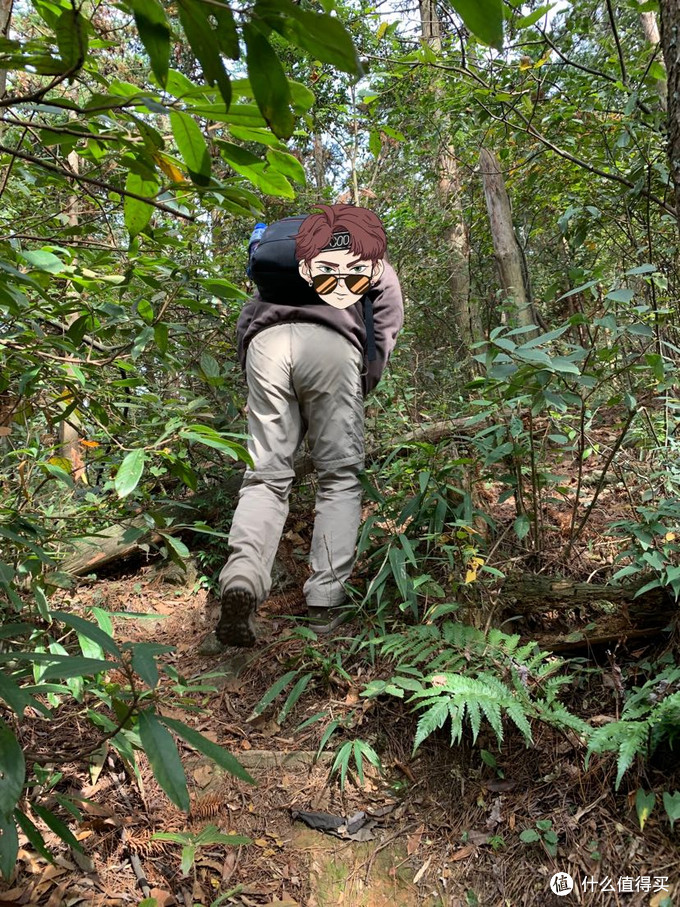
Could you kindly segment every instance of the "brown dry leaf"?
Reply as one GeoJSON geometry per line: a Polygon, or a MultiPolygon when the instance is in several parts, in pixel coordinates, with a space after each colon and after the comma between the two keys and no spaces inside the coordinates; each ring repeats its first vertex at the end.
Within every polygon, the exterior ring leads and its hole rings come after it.
{"type": "Polygon", "coordinates": [[[204,788],[213,780],[214,776],[213,766],[209,765],[202,765],[193,771],[193,776],[194,780],[199,787],[204,788]]]}
{"type": "Polygon", "coordinates": [[[237,854],[235,850],[231,850],[227,852],[222,869],[222,881],[227,882],[232,875],[236,867],[237,858],[237,854]]]}
{"type": "Polygon", "coordinates": [[[150,890],[150,898],[155,899],[157,907],[171,907],[177,903],[173,893],[157,888],[155,888],[150,890]]]}
{"type": "Polygon", "coordinates": [[[350,688],[347,694],[345,701],[345,705],[351,706],[358,704],[360,700],[358,692],[355,688],[350,688]]]}
{"type": "Polygon", "coordinates": [[[62,903],[64,899],[64,896],[69,887],[68,883],[63,883],[55,888],[45,906],[46,907],[62,907],[62,903]]]}
{"type": "Polygon", "coordinates": [[[420,881],[427,871],[430,865],[432,859],[430,856],[425,862],[418,871],[414,877],[413,884],[417,885],[420,881]]]}
{"type": "Polygon", "coordinates": [[[0,892],[0,903],[5,904],[18,905],[24,902],[20,900],[27,893],[25,888],[18,887],[4,892],[0,892]]]}
{"type": "Polygon", "coordinates": [[[465,859],[473,854],[476,850],[476,845],[472,844],[468,844],[456,851],[450,858],[451,861],[459,861],[465,859]]]}
{"type": "Polygon", "coordinates": [[[192,898],[194,903],[205,904],[209,903],[210,899],[207,895],[200,883],[196,880],[193,885],[192,898]]]}
{"type": "Polygon", "coordinates": [[[469,839],[471,843],[478,845],[488,844],[490,838],[489,834],[473,830],[469,832],[469,839]]]}
{"type": "Polygon", "coordinates": [[[420,845],[422,836],[425,830],[425,826],[421,825],[413,834],[408,837],[407,842],[407,853],[409,857],[414,854],[420,845]]]}

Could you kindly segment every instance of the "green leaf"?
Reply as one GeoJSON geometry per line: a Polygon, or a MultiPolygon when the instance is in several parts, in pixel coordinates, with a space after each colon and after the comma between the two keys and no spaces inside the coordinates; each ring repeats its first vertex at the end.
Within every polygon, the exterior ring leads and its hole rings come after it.
{"type": "Polygon", "coordinates": [[[82,66],[86,58],[88,44],[87,21],[74,5],[62,10],[56,23],[55,32],[58,48],[63,61],[69,70],[76,70],[82,66]]]}
{"type": "Polygon", "coordinates": [[[81,656],[66,656],[47,655],[50,662],[42,674],[42,679],[47,680],[58,678],[62,679],[97,674],[104,670],[108,670],[116,666],[115,662],[81,656]]]}
{"type": "Polygon", "coordinates": [[[204,351],[201,355],[200,360],[200,366],[202,371],[207,378],[216,378],[220,376],[220,367],[216,359],[209,353],[204,351]]]}
{"type": "Polygon", "coordinates": [[[127,454],[121,464],[115,477],[114,486],[117,493],[120,498],[124,498],[132,492],[140,481],[143,472],[145,460],[145,451],[140,448],[127,454]]]}
{"type": "Polygon", "coordinates": [[[26,708],[33,703],[32,698],[20,687],[12,680],[6,676],[4,672],[0,671],[0,698],[21,718],[26,708]]]}
{"type": "Polygon", "coordinates": [[[254,718],[263,713],[267,707],[298,674],[298,670],[291,670],[278,679],[269,689],[260,700],[254,708],[248,719],[254,718]]]}
{"type": "Polygon", "coordinates": [[[605,297],[607,299],[616,302],[627,303],[631,302],[635,295],[635,293],[632,289],[626,288],[619,288],[608,293],[605,297]]]}
{"type": "Polygon", "coordinates": [[[144,681],[151,689],[155,688],[158,682],[159,676],[158,668],[154,656],[172,651],[172,647],[161,645],[154,643],[136,643],[132,648],[131,664],[133,669],[144,681]]]}
{"type": "Polygon", "coordinates": [[[307,673],[298,678],[277,718],[277,724],[282,725],[290,712],[301,697],[313,676],[311,673],[307,673]]]}
{"type": "MultiPolygon", "coordinates": [[[[221,49],[220,40],[210,24],[209,15],[214,9],[194,0],[179,0],[178,9],[180,20],[188,41],[194,54],[201,64],[204,77],[210,86],[217,84],[227,110],[231,102],[231,84],[220,54],[221,49]]],[[[236,58],[238,51],[237,45],[232,55],[236,58]]]]}
{"type": "Polygon", "coordinates": [[[13,816],[6,818],[0,815],[0,871],[5,880],[9,880],[15,868],[18,852],[18,838],[15,821],[13,816]]]}
{"type": "Polygon", "coordinates": [[[270,149],[266,155],[267,159],[271,166],[285,176],[290,178],[303,187],[306,183],[306,177],[304,169],[299,160],[291,154],[274,149],[270,149]]]}
{"type": "Polygon", "coordinates": [[[234,756],[225,749],[202,735],[182,722],[165,716],[160,716],[163,723],[181,737],[192,747],[207,756],[219,766],[236,777],[251,784],[255,784],[254,780],[234,756]]]}
{"type": "Polygon", "coordinates": [[[54,857],[50,852],[46,845],[43,837],[39,830],[27,815],[17,808],[13,813],[17,823],[30,843],[41,856],[50,863],[55,863],[54,857]]]}
{"type": "Polygon", "coordinates": [[[154,776],[173,804],[187,813],[190,807],[190,801],[184,772],[178,751],[172,736],[159,721],[156,715],[150,708],[139,713],[139,733],[142,745],[150,762],[154,776]]]}
{"type": "Polygon", "coordinates": [[[540,836],[538,832],[534,829],[526,829],[520,833],[520,840],[524,843],[532,843],[540,841],[540,836]]]}
{"type": "Polygon", "coordinates": [[[520,540],[524,539],[527,535],[530,529],[531,525],[529,517],[524,513],[515,519],[513,526],[515,533],[520,540]]]}
{"type": "Polygon", "coordinates": [[[475,36],[485,43],[499,50],[503,47],[503,12],[501,0],[452,0],[453,7],[463,20],[465,24],[475,36]]]}
{"type": "Polygon", "coordinates": [[[676,791],[672,794],[666,790],[663,795],[663,804],[671,824],[671,832],[674,828],[674,824],[680,817],[680,791],[676,791]]]}
{"type": "Polygon", "coordinates": [[[158,0],[130,0],[139,36],[150,59],[152,70],[161,86],[165,86],[167,81],[169,67],[170,47],[170,28],[164,11],[158,0]]]}
{"type": "Polygon", "coordinates": [[[275,196],[292,199],[295,197],[295,192],[285,176],[250,152],[232,143],[221,141],[219,145],[221,154],[233,169],[244,176],[263,192],[275,196]]]}
{"type": "Polygon", "coordinates": [[[289,0],[266,0],[258,6],[268,24],[297,46],[311,54],[313,58],[333,66],[357,78],[364,74],[350,35],[339,18],[306,10],[289,0]],[[267,15],[268,8],[274,12],[267,15]]]}
{"type": "Polygon", "coordinates": [[[44,250],[29,251],[21,252],[21,256],[29,265],[32,269],[39,270],[49,273],[54,274],[62,273],[66,268],[65,263],[51,252],[44,250]]]}
{"type": "Polygon", "coordinates": [[[295,121],[290,107],[292,99],[287,79],[281,63],[265,36],[248,22],[243,29],[246,46],[246,59],[249,79],[258,106],[265,120],[274,134],[283,139],[289,139],[294,129],[295,121]]]}
{"type": "Polygon", "coordinates": [[[154,341],[161,355],[165,355],[168,349],[169,331],[167,324],[163,323],[159,323],[154,326],[154,341]]]}
{"type": "Polygon", "coordinates": [[[192,180],[199,185],[206,185],[210,182],[211,164],[208,148],[203,135],[196,121],[187,114],[173,110],[169,114],[174,137],[181,155],[187,167],[192,180]]]}
{"type": "Polygon", "coordinates": [[[531,13],[518,19],[515,26],[520,29],[529,27],[537,22],[548,12],[552,9],[555,4],[553,3],[548,3],[539,7],[531,13]]]}
{"type": "Polygon", "coordinates": [[[21,747],[13,734],[4,721],[0,720],[0,818],[12,821],[12,813],[22,793],[26,772],[24,755],[21,747]]]}
{"type": "MultiPolygon", "coordinates": [[[[145,229],[151,218],[154,209],[153,206],[139,199],[126,195],[124,199],[124,215],[125,225],[132,238],[145,229]]],[[[131,170],[127,175],[125,188],[129,192],[152,199],[158,194],[158,181],[143,176],[131,170]]]]}
{"type": "Polygon", "coordinates": [[[161,533],[162,537],[175,554],[179,557],[181,561],[186,561],[191,555],[190,551],[186,545],[181,540],[176,538],[169,534],[161,533]]]}
{"type": "Polygon", "coordinates": [[[31,806],[33,810],[57,836],[69,846],[83,854],[83,848],[65,823],[52,812],[36,803],[32,801],[31,806]]]}
{"type": "Polygon", "coordinates": [[[120,649],[110,635],[91,622],[84,619],[76,615],[60,611],[52,611],[51,616],[55,618],[90,639],[114,657],[121,657],[120,649]]]}
{"type": "Polygon", "coordinates": [[[641,830],[643,830],[646,822],[653,809],[655,802],[655,794],[651,790],[648,794],[641,788],[636,791],[636,810],[641,830]]]}

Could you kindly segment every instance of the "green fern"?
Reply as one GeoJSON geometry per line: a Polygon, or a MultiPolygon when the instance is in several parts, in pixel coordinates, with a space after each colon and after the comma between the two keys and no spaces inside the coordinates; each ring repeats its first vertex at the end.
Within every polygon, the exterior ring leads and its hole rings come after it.
{"type": "Polygon", "coordinates": [[[406,701],[420,714],[414,739],[414,752],[432,732],[450,722],[451,744],[459,743],[468,725],[476,742],[485,721],[491,727],[500,746],[504,735],[504,721],[514,724],[529,745],[532,741],[532,721],[538,719],[560,728],[568,728],[587,738],[591,728],[567,710],[559,701],[559,694],[572,680],[568,675],[560,674],[565,664],[532,642],[522,644],[519,634],[507,634],[495,628],[487,632],[446,619],[440,626],[433,624],[415,626],[370,642],[384,656],[395,662],[395,672],[391,679],[370,683],[361,695],[371,698],[390,694],[404,700],[405,692],[412,693],[406,701]]]}
{"type": "Polygon", "coordinates": [[[615,784],[617,790],[623,777],[638,755],[646,759],[652,754],[662,741],[667,741],[671,747],[680,739],[680,668],[671,668],[665,670],[634,691],[625,703],[619,720],[607,724],[593,731],[591,735],[586,760],[586,766],[593,753],[617,752],[617,774],[615,784]]]}

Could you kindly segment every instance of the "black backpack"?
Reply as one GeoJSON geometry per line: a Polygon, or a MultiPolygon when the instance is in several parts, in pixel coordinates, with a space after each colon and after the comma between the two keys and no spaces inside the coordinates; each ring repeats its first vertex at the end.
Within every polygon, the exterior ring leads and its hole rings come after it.
{"type": "MultiPolygon", "coordinates": [[[[327,305],[300,274],[295,253],[295,246],[297,234],[307,214],[283,219],[266,226],[258,224],[250,239],[248,273],[256,285],[263,300],[267,302],[294,306],[317,305],[327,305]]],[[[376,357],[372,300],[368,292],[362,298],[366,337],[367,358],[372,362],[376,357]]]]}

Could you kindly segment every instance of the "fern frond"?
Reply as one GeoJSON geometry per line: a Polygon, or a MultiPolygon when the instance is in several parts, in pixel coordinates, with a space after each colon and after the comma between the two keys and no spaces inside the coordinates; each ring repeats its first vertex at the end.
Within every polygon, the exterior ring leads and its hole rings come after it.
{"type": "Polygon", "coordinates": [[[415,752],[425,739],[434,731],[442,727],[449,715],[449,704],[447,700],[439,698],[434,703],[421,717],[418,723],[414,740],[413,752],[415,752]]]}

